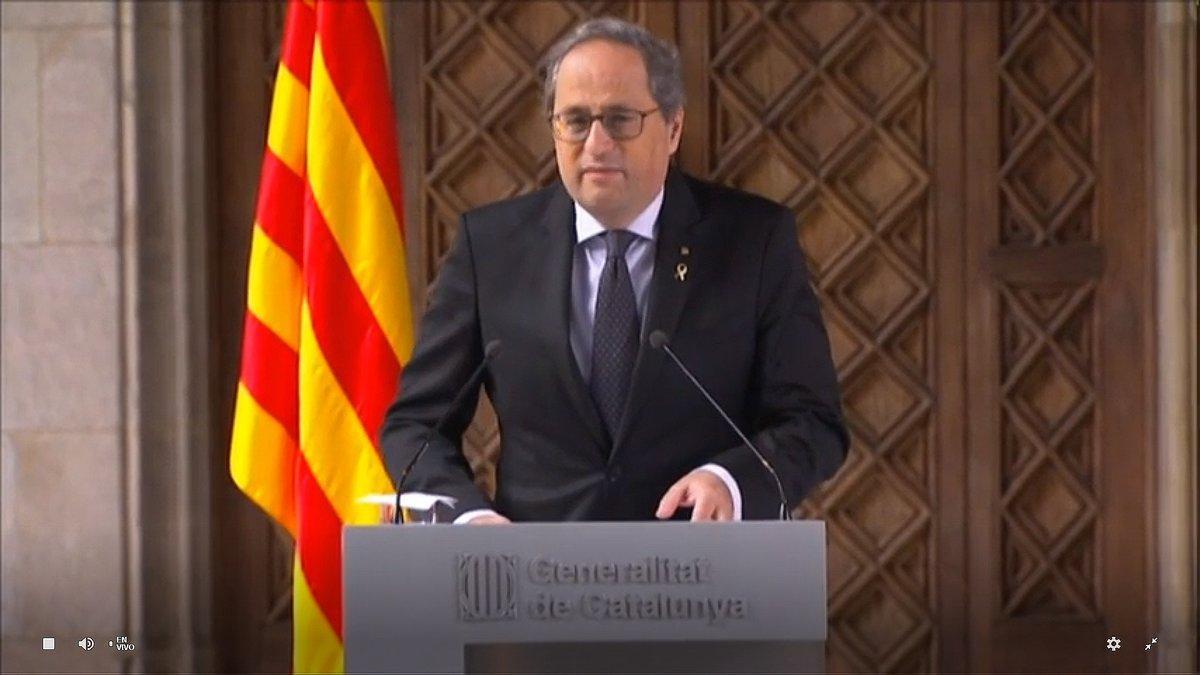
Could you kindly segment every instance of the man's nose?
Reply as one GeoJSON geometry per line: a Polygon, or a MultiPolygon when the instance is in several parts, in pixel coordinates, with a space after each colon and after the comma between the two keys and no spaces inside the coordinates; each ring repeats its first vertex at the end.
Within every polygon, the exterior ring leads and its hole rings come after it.
{"type": "Polygon", "coordinates": [[[585,149],[594,155],[599,155],[615,146],[615,142],[604,127],[600,119],[594,119],[589,134],[585,141],[585,149]]]}

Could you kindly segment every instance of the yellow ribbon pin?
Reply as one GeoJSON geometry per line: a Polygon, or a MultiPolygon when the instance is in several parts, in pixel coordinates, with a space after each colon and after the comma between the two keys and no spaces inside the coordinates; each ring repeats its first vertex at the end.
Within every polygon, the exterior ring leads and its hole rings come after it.
{"type": "Polygon", "coordinates": [[[685,281],[688,270],[687,264],[681,262],[677,264],[675,271],[675,278],[679,281],[685,281]]]}

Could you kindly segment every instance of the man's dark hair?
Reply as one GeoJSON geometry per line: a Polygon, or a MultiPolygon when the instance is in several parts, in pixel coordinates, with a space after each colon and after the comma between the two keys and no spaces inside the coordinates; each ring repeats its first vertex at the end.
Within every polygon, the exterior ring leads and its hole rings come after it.
{"type": "Polygon", "coordinates": [[[641,54],[647,70],[650,90],[664,117],[668,119],[684,107],[685,100],[679,54],[675,46],[654,36],[642,26],[613,17],[605,17],[590,20],[580,25],[550,48],[542,63],[543,81],[543,101],[547,112],[553,111],[555,90],[559,66],[564,57],[576,46],[592,40],[605,40],[634,47],[641,54]]]}

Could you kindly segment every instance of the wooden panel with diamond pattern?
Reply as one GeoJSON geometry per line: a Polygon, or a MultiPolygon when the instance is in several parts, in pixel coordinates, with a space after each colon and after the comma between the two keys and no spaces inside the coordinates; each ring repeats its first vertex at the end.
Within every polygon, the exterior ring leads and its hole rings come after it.
{"type": "Polygon", "coordinates": [[[845,410],[853,441],[850,455],[838,478],[805,502],[802,514],[827,520],[829,544],[829,614],[828,669],[841,672],[937,669],[939,644],[936,569],[939,551],[935,519],[938,502],[936,393],[938,389],[935,254],[940,237],[932,186],[934,170],[933,6],[919,3],[727,3],[705,6],[684,4],[680,39],[688,56],[702,71],[688,83],[694,117],[683,151],[684,165],[713,180],[763,194],[795,209],[802,244],[821,304],[843,390],[845,410]]]}
{"type": "Polygon", "coordinates": [[[978,37],[965,68],[981,76],[967,79],[967,118],[974,127],[967,137],[968,211],[977,217],[968,234],[969,401],[969,448],[978,458],[972,470],[969,543],[971,549],[973,669],[1013,671],[1142,671],[1149,665],[1138,644],[1149,641],[1149,591],[1146,567],[1146,465],[1150,458],[1144,373],[1149,364],[1143,323],[1152,316],[1146,255],[1148,236],[1142,157],[1146,140],[1142,107],[1143,7],[1138,3],[1007,2],[973,5],[966,11],[967,33],[978,37]],[[1133,644],[1113,654],[1103,647],[1110,634],[1133,644]]]}

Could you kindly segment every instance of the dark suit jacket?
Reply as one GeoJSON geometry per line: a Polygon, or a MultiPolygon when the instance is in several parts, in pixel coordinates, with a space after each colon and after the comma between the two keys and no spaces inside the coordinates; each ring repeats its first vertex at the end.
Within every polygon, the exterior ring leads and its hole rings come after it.
{"type": "MultiPolygon", "coordinates": [[[[546,189],[467,212],[435,284],[411,360],[404,366],[398,397],[387,413],[380,438],[387,466],[395,480],[428,436],[431,446],[416,464],[404,488],[452,495],[458,499],[457,512],[491,507],[515,521],[653,519],[657,503],[673,482],[709,461],[723,465],[735,477],[743,495],[743,518],[772,518],[778,514],[777,490],[762,466],[663,353],[644,342],[636,363],[622,430],[609,439],[568,343],[572,256],[575,241],[573,202],[560,182],[546,189]],[[502,439],[494,504],[476,487],[461,448],[461,434],[475,410],[477,391],[451,415],[445,434],[432,434],[432,428],[482,358],[483,346],[494,339],[503,343],[488,367],[483,383],[496,411],[502,439]]],[[[760,197],[696,180],[674,170],[669,173],[659,220],[655,263],[642,335],[663,329],[680,357],[775,466],[792,507],[818,483],[832,476],[844,459],[848,444],[827,337],[798,245],[792,212],[760,197]],[[688,265],[683,281],[675,274],[679,263],[688,265]]]]}

